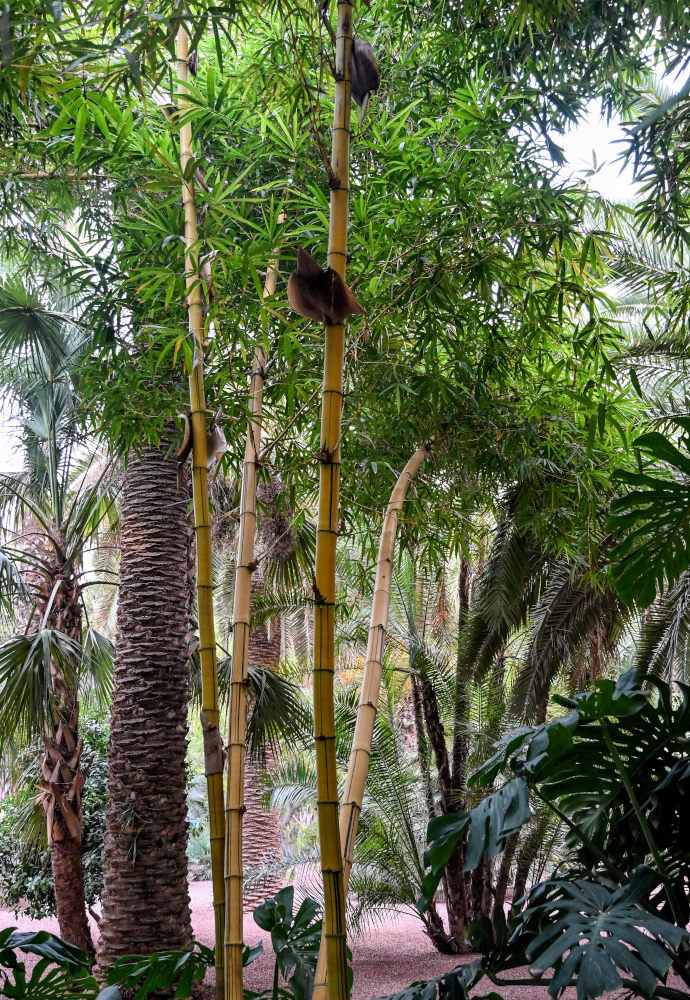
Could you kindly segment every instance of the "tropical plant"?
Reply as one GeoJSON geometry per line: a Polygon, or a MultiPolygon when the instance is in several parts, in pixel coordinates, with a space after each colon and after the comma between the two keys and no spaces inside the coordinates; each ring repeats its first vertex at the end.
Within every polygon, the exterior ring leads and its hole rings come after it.
{"type": "Polygon", "coordinates": [[[194,636],[190,627],[191,591],[189,574],[191,530],[185,498],[178,492],[176,463],[170,455],[172,440],[168,437],[159,448],[149,446],[129,456],[123,485],[120,580],[117,613],[117,639],[110,727],[109,762],[101,922],[97,958],[102,971],[126,955],[187,949],[192,938],[188,888],[186,775],[185,768],[190,648],[194,636]]]}
{"type": "Polygon", "coordinates": [[[500,984],[499,973],[528,963],[539,983],[546,969],[555,970],[547,982],[552,996],[559,997],[568,985],[576,985],[579,1000],[586,1000],[623,985],[635,995],[683,996],[665,984],[670,968],[688,985],[690,981],[688,855],[682,833],[689,762],[686,743],[690,729],[690,689],[681,684],[676,698],[667,683],[654,677],[643,678],[633,669],[616,681],[601,679],[594,688],[571,699],[555,698],[570,710],[551,722],[510,732],[496,744],[496,752],[473,776],[470,783],[490,788],[501,775],[504,781],[472,810],[444,816],[430,824],[425,897],[429,899],[454,846],[469,828],[466,868],[475,867],[484,851],[493,857],[505,847],[507,839],[530,819],[529,790],[568,827],[569,863],[529,890],[523,910],[514,917],[508,939],[501,912],[493,928],[486,922],[470,927],[470,939],[485,952],[482,970],[500,984]]]}
{"type": "Polygon", "coordinates": [[[106,989],[100,992],[98,982],[89,974],[90,955],[78,948],[45,931],[29,932],[18,932],[13,926],[0,930],[0,991],[2,996],[16,1000],[119,1000],[119,994],[114,995],[106,989]],[[39,960],[31,969],[16,956],[18,951],[38,956],[39,960]]]}
{"type": "Polygon", "coordinates": [[[19,630],[0,646],[0,747],[7,752],[10,742],[37,736],[44,738],[40,800],[44,810],[60,929],[65,939],[88,951],[92,947],[85,905],[81,857],[83,772],[80,760],[82,744],[79,735],[79,697],[91,688],[102,705],[110,692],[112,646],[89,627],[84,632],[85,550],[96,543],[100,527],[115,520],[113,477],[105,464],[82,460],[86,440],[79,417],[78,368],[90,338],[76,316],[44,305],[34,294],[7,283],[0,290],[0,357],[4,363],[2,392],[17,410],[25,467],[21,473],[0,476],[0,498],[4,555],[14,560],[29,600],[19,612],[19,630]]]}
{"type": "Polygon", "coordinates": [[[308,1000],[312,995],[322,927],[320,916],[320,907],[309,897],[302,900],[296,912],[294,912],[294,888],[288,885],[254,910],[254,921],[261,929],[270,932],[275,959],[272,989],[261,994],[249,993],[250,997],[274,1000],[289,998],[293,1000],[308,1000]],[[281,977],[285,985],[281,986],[281,977]]]}

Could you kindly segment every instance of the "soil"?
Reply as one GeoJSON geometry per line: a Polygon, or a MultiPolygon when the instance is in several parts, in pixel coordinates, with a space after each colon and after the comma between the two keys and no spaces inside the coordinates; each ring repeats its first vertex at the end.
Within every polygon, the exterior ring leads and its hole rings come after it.
{"type": "MultiPolygon", "coordinates": [[[[410,912],[390,911],[383,920],[370,927],[366,933],[349,941],[353,955],[354,988],[351,1000],[367,1000],[388,995],[404,988],[414,981],[436,977],[464,962],[471,960],[472,956],[445,956],[438,953],[424,933],[421,921],[410,912]]],[[[257,991],[271,987],[273,967],[270,935],[258,928],[249,912],[245,917],[244,941],[253,946],[260,940],[264,943],[264,952],[245,972],[245,988],[257,991]]],[[[212,945],[214,925],[210,882],[191,882],[190,889],[194,934],[199,941],[207,945],[212,945]]],[[[531,985],[497,987],[485,980],[475,990],[479,994],[497,991],[506,1000],[550,1000],[545,986],[531,985]]],[[[12,912],[0,909],[0,927],[15,926],[22,930],[43,928],[57,934],[57,921],[53,919],[35,921],[21,915],[17,919],[12,912]]],[[[215,1000],[215,987],[212,969],[206,977],[201,996],[204,1000],[215,1000]]],[[[526,969],[514,971],[512,978],[529,978],[526,969]]],[[[571,1000],[575,990],[567,990],[565,996],[571,1000]]],[[[670,979],[668,983],[681,988],[681,984],[670,979]]],[[[97,932],[93,924],[94,937],[97,932]]]]}

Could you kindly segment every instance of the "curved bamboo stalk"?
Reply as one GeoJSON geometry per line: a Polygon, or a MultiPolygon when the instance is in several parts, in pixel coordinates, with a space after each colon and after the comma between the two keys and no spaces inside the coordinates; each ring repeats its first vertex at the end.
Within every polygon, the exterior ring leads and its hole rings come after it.
{"type": "MultiPolygon", "coordinates": [[[[334,645],[335,569],[339,500],[341,417],[343,392],[345,324],[326,325],[319,461],[320,465],[314,594],[314,727],[317,785],[317,806],[321,865],[324,893],[323,933],[325,941],[328,993],[331,1000],[346,1000],[348,994],[344,880],[343,863],[338,822],[339,808],[336,765],[334,699],[335,650],[334,645]]],[[[352,42],[352,0],[338,0],[338,17],[335,57],[335,102],[330,176],[330,207],[328,265],[344,279],[346,266],[349,185],[349,152],[351,97],[350,58],[352,42]]]]}
{"type": "MultiPolygon", "coordinates": [[[[243,1000],[243,886],[242,823],[244,811],[245,744],[246,740],[248,656],[250,630],[250,603],[257,519],[256,512],[256,482],[261,446],[263,399],[266,360],[262,348],[257,346],[254,353],[249,392],[249,413],[242,478],[233,611],[233,652],[229,723],[225,858],[225,887],[226,921],[224,944],[226,975],[224,1000],[243,1000]]],[[[263,292],[264,299],[275,294],[278,266],[277,253],[268,266],[263,292]]],[[[277,222],[282,223],[285,217],[282,212],[277,222]]]]}
{"type": "MultiPolygon", "coordinates": [[[[356,724],[340,815],[339,831],[343,854],[344,872],[344,892],[346,897],[359,819],[370,759],[374,727],[379,699],[390,602],[392,574],[398,519],[410,484],[414,479],[429,450],[430,445],[421,445],[407,463],[394,486],[387,508],[381,533],[367,646],[356,724]]],[[[328,1000],[325,939],[322,935],[312,1000],[328,1000]]]]}
{"type": "MultiPolygon", "coordinates": [[[[201,718],[204,738],[204,761],[209,808],[213,906],[214,910],[216,994],[218,1000],[223,997],[223,971],[224,887],[223,857],[225,834],[223,779],[223,752],[219,729],[218,675],[213,604],[211,524],[208,494],[206,409],[203,370],[204,348],[204,327],[198,254],[198,226],[194,179],[183,180],[182,190],[184,211],[185,264],[189,329],[195,344],[194,366],[189,379],[190,405],[193,440],[192,460],[194,517],[196,538],[197,592],[202,690],[201,718]]],[[[188,34],[181,26],[177,36],[178,83],[178,105],[182,114],[188,102],[188,34]]],[[[189,160],[193,158],[191,122],[180,125],[180,164],[184,178],[189,160]]]]}

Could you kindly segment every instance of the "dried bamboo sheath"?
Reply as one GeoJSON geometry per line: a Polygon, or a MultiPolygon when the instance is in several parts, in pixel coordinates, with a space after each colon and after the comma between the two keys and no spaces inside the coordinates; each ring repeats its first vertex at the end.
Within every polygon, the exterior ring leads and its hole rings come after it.
{"type": "MultiPolygon", "coordinates": [[[[334,701],[334,639],[335,561],[337,536],[340,469],[340,445],[345,326],[340,324],[326,327],[322,403],[319,491],[315,584],[314,656],[314,727],[316,754],[318,822],[324,895],[324,934],[330,998],[344,1000],[347,996],[347,970],[344,879],[338,820],[339,808],[336,767],[334,701]]],[[[339,0],[335,61],[335,104],[331,164],[331,187],[328,265],[345,279],[349,183],[350,96],[350,56],[352,44],[352,2],[339,0]]]]}
{"type": "MultiPolygon", "coordinates": [[[[399,512],[402,508],[408,489],[427,454],[427,446],[421,446],[406,464],[393,489],[387,509],[381,534],[368,639],[356,725],[339,822],[339,838],[342,846],[344,870],[343,889],[346,897],[356,836],[369,764],[383,668],[383,660],[389,612],[393,563],[399,512]]],[[[325,1000],[329,996],[326,960],[326,940],[322,937],[312,1000],[325,1000]]]]}
{"type": "MultiPolygon", "coordinates": [[[[250,601],[257,520],[256,509],[256,484],[258,460],[261,447],[261,424],[263,400],[265,358],[261,348],[257,347],[254,354],[249,397],[249,413],[241,489],[239,529],[235,576],[233,619],[233,659],[231,685],[228,750],[228,781],[226,815],[225,880],[226,921],[224,943],[226,974],[224,1000],[243,1000],[243,890],[242,823],[244,811],[245,746],[246,736],[248,657],[250,629],[250,601]]],[[[275,294],[278,264],[277,256],[269,265],[264,286],[264,298],[275,294]]]]}
{"type": "MultiPolygon", "coordinates": [[[[197,589],[202,690],[202,722],[204,733],[204,755],[209,807],[211,856],[216,954],[216,996],[223,997],[223,956],[222,949],[224,918],[223,856],[225,836],[223,781],[223,756],[219,730],[218,678],[213,603],[211,545],[211,525],[208,495],[206,431],[206,409],[203,373],[203,317],[198,256],[198,229],[194,182],[191,178],[183,182],[182,190],[184,211],[185,263],[189,328],[195,342],[195,365],[189,379],[191,417],[193,437],[193,491],[197,568],[197,589]]],[[[188,36],[185,28],[180,28],[177,37],[178,79],[178,102],[181,113],[188,102],[188,36]]],[[[193,158],[191,125],[188,121],[180,126],[180,163],[183,177],[189,160],[193,158]]]]}

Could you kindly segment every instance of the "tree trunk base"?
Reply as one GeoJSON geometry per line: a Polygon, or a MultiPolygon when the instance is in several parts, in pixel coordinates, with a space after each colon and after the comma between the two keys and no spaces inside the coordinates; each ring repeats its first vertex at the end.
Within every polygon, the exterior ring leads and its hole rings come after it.
{"type": "Polygon", "coordinates": [[[53,842],[50,847],[51,862],[57,906],[60,935],[67,942],[77,946],[93,957],[95,952],[84,904],[84,888],[81,852],[81,844],[68,836],[62,840],[53,842]]]}

